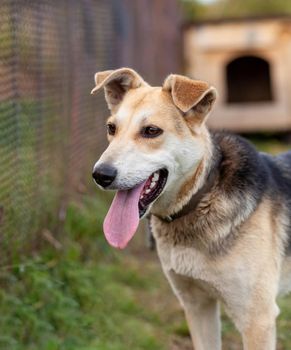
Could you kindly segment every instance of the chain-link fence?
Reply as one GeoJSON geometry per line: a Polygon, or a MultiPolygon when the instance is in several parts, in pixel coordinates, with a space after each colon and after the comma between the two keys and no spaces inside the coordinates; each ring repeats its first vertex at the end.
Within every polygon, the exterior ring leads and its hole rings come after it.
{"type": "Polygon", "coordinates": [[[87,0],[83,1],[45,1],[41,0],[9,1],[0,2],[0,169],[0,214],[1,244],[0,248],[2,259],[24,251],[26,242],[31,242],[27,236],[35,234],[43,220],[50,220],[49,215],[55,216],[59,212],[69,193],[88,181],[92,164],[92,150],[97,151],[104,142],[103,129],[97,127],[103,124],[104,111],[102,107],[102,95],[99,100],[90,96],[95,71],[115,66],[113,49],[113,14],[110,1],[87,0]]]}
{"type": "Polygon", "coordinates": [[[177,36],[173,35],[173,24],[176,17],[176,1],[132,0],[61,0],[57,1],[43,0],[1,0],[0,5],[0,206],[0,264],[9,259],[10,262],[22,252],[27,252],[33,242],[33,248],[41,240],[37,234],[46,222],[54,222],[57,215],[62,215],[69,195],[79,190],[90,181],[91,168],[104,144],[104,117],[108,115],[102,96],[90,97],[90,91],[93,86],[93,76],[96,71],[127,65],[138,69],[155,82],[166,72],[176,68],[178,52],[175,42],[177,36]],[[172,47],[171,57],[165,52],[172,47]],[[158,60],[157,54],[159,50],[162,54],[158,60]],[[169,26],[165,26],[167,19],[169,26]]]}

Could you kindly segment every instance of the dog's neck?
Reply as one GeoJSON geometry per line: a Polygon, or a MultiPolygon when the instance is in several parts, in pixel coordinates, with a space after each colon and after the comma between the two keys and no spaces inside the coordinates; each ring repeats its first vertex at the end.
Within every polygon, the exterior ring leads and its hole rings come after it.
{"type": "Polygon", "coordinates": [[[176,181],[174,186],[166,191],[154,204],[151,209],[151,214],[158,215],[156,216],[164,217],[172,215],[178,212],[188,203],[192,196],[196,194],[204,185],[207,179],[212,166],[212,160],[214,157],[214,146],[209,135],[209,139],[205,148],[205,151],[202,159],[192,166],[191,170],[184,176],[182,176],[176,181]]]}

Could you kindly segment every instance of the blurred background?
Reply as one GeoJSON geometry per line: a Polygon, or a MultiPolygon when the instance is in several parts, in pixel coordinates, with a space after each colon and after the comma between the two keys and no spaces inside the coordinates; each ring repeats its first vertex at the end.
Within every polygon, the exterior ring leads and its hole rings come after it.
{"type": "MultiPolygon", "coordinates": [[[[169,73],[178,73],[208,81],[218,88],[220,97],[209,123],[212,128],[232,130],[248,137],[261,150],[276,153],[290,148],[291,120],[291,2],[283,0],[118,0],[1,0],[0,8],[0,349],[7,350],[65,350],[192,349],[189,335],[182,311],[163,276],[155,253],[147,248],[143,225],[128,249],[123,252],[112,251],[103,238],[102,222],[111,197],[95,189],[91,179],[92,166],[106,146],[104,121],[109,115],[102,95],[91,97],[94,72],[126,66],[136,69],[150,84],[159,85],[169,73]]],[[[291,349],[291,298],[280,301],[282,313],[279,318],[278,349],[291,349]]],[[[224,350],[242,349],[239,336],[227,317],[223,315],[224,350]]]]}

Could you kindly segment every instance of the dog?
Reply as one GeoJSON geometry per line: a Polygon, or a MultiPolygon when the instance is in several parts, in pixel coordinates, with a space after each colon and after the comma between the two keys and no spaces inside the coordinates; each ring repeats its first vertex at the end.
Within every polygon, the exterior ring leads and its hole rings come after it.
{"type": "Polygon", "coordinates": [[[151,225],[162,269],[185,312],[194,348],[198,350],[221,350],[220,302],[223,306],[241,334],[244,348],[250,350],[274,350],[276,346],[276,321],[279,311],[276,301],[277,296],[291,291],[291,151],[276,156],[260,153],[246,140],[230,133],[209,131],[206,122],[217,96],[216,89],[205,82],[173,74],[167,77],[162,87],[152,87],[136,72],[128,67],[115,70],[95,73],[95,85],[92,94],[104,89],[106,99],[111,115],[107,121],[108,147],[93,167],[93,179],[103,189],[117,191],[103,225],[105,236],[111,246],[121,249],[125,247],[136,232],[140,219],[150,214],[151,225]]]}

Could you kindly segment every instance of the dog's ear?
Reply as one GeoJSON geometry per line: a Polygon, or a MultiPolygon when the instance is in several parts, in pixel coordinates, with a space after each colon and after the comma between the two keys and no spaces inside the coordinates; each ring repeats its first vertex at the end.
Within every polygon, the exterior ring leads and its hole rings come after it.
{"type": "Polygon", "coordinates": [[[95,75],[95,82],[96,86],[92,89],[91,94],[98,92],[102,88],[104,88],[106,101],[110,110],[115,110],[120,103],[124,97],[128,90],[140,87],[140,86],[144,85],[146,86],[147,84],[135,71],[129,68],[121,68],[121,69],[98,72],[95,75]]]}
{"type": "Polygon", "coordinates": [[[197,80],[193,80],[184,76],[171,74],[166,79],[163,86],[163,89],[171,93],[174,104],[183,112],[188,116],[195,116],[195,119],[201,123],[203,122],[211,110],[214,103],[216,99],[217,94],[215,88],[210,86],[205,82],[197,80]]]}

